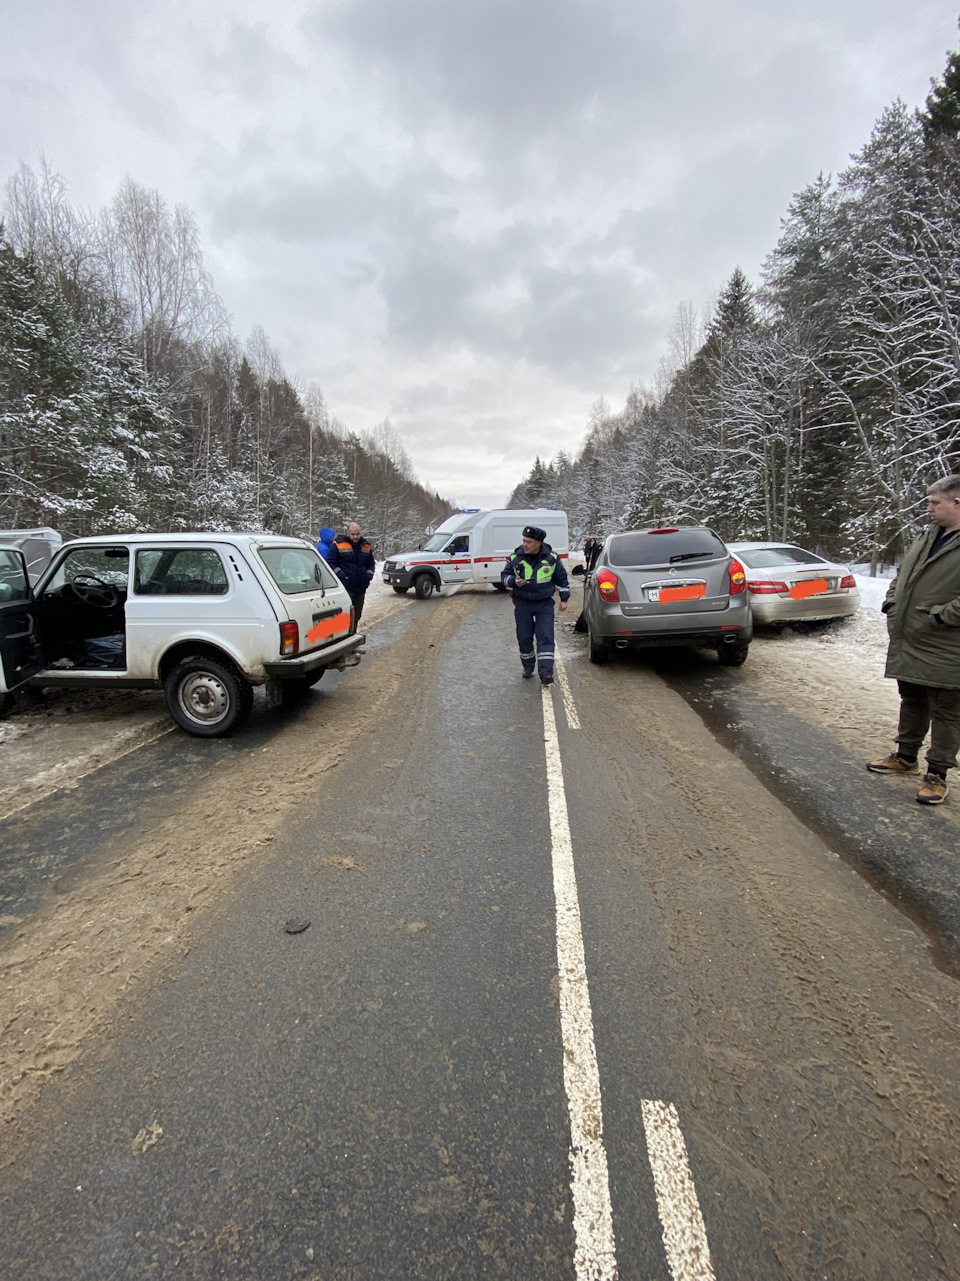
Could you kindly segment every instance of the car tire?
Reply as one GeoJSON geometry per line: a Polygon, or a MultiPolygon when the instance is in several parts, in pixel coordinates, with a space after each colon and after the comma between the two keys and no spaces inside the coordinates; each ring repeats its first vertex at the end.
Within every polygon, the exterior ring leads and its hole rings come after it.
{"type": "Polygon", "coordinates": [[[8,692],[0,694],[0,717],[5,717],[9,712],[13,705],[13,695],[8,692]]]}
{"type": "Polygon", "coordinates": [[[435,589],[435,584],[433,579],[428,573],[422,573],[415,578],[414,583],[414,590],[417,598],[423,600],[430,598],[433,594],[435,589]]]}
{"type": "Polygon", "coordinates": [[[400,586],[396,584],[392,584],[392,588],[394,592],[401,595],[406,594],[409,589],[408,587],[400,586]]]}
{"type": "Polygon", "coordinates": [[[193,735],[201,737],[220,737],[231,733],[247,719],[253,707],[253,689],[233,668],[215,660],[199,657],[182,662],[170,672],[164,683],[165,698],[170,715],[180,728],[193,735]]]}
{"type": "Polygon", "coordinates": [[[725,645],[718,648],[718,656],[719,660],[722,665],[735,667],[743,665],[746,660],[749,649],[749,644],[745,645],[725,645]]]}
{"type": "Polygon", "coordinates": [[[601,665],[606,664],[609,660],[610,652],[607,646],[602,642],[597,641],[588,628],[588,654],[590,662],[597,665],[601,665]]]}

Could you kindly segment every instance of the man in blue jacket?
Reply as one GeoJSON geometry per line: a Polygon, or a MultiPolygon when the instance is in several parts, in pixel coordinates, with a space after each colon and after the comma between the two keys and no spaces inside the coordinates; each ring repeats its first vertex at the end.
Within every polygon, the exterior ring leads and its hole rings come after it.
{"type": "Polygon", "coordinates": [[[350,522],[345,536],[333,542],[327,561],[347,590],[354,608],[354,625],[351,631],[355,631],[362,615],[365,594],[375,574],[375,560],[370,543],[362,536],[359,524],[350,522]]]}
{"type": "Polygon", "coordinates": [[[559,588],[561,613],[567,609],[570,593],[566,571],[560,558],[545,541],[547,535],[543,529],[530,525],[522,530],[522,545],[516,549],[501,575],[502,583],[513,595],[517,636],[524,679],[532,678],[536,666],[541,682],[546,686],[553,682],[555,646],[554,637],[554,592],[559,588]]]}

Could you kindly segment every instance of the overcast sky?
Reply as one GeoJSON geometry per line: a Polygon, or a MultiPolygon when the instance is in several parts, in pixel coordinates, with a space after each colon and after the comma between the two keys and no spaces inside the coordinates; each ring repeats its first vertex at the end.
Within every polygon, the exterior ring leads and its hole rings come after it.
{"type": "Polygon", "coordinates": [[[96,209],[109,201],[125,175],[190,208],[199,223],[208,264],[240,338],[262,324],[292,377],[320,383],[332,412],[353,430],[366,431],[387,417],[399,433],[421,481],[464,506],[500,506],[534,461],[580,444],[592,405],[601,395],[617,410],[633,384],[652,380],[681,302],[706,309],[737,264],[755,279],[793,194],[823,171],[837,173],[866,141],[876,117],[896,98],[920,106],[957,40],[957,0],[372,0],[277,0],[270,6],[237,0],[4,0],[0,65],[0,169],[3,179],[42,154],[67,181],[73,203],[96,209]]]}

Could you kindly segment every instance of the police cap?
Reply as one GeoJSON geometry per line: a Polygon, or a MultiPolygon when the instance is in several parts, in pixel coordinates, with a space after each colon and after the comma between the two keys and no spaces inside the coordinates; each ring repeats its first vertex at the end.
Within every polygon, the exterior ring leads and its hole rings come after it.
{"type": "Polygon", "coordinates": [[[523,528],[522,537],[542,542],[546,540],[546,531],[539,527],[532,525],[528,525],[523,528]]]}

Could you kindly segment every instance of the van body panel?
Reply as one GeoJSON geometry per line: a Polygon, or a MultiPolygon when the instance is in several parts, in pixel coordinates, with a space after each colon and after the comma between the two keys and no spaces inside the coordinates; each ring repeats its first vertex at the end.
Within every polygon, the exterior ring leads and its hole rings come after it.
{"type": "Polygon", "coordinates": [[[414,585],[418,575],[428,573],[438,587],[468,583],[497,585],[506,562],[521,542],[523,528],[531,524],[544,529],[547,543],[564,560],[569,554],[567,513],[551,509],[498,509],[456,514],[440,525],[429,540],[430,548],[391,556],[384,564],[383,581],[401,593],[414,585]]]}

